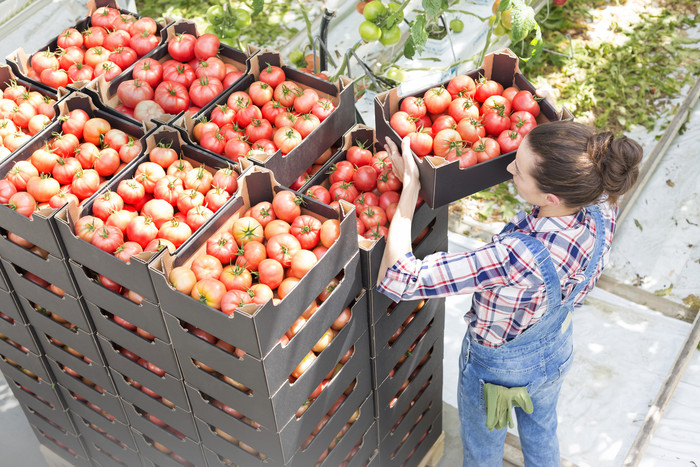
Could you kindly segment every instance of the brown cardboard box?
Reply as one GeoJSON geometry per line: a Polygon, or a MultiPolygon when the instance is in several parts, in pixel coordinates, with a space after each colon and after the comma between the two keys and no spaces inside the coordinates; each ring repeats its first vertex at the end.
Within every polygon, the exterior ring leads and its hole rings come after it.
{"type": "MultiPolygon", "coordinates": [[[[433,208],[440,207],[507,180],[511,179],[511,174],[507,172],[506,167],[515,158],[515,150],[489,160],[461,170],[457,161],[449,162],[442,157],[426,156],[422,158],[414,157],[419,167],[422,198],[433,208]]],[[[517,56],[508,49],[486,55],[482,68],[466,73],[474,79],[483,76],[498,82],[505,87],[512,86],[535,93],[535,87],[519,72],[517,56]]],[[[398,96],[398,87],[375,96],[375,117],[377,129],[377,138],[381,141],[388,136],[401,148],[401,139],[389,124],[391,116],[398,111],[403,96],[398,96]]],[[[559,113],[547,99],[540,102],[541,113],[537,118],[538,123],[559,120],[570,120],[574,117],[565,107],[559,113]]],[[[421,96],[429,89],[436,86],[430,86],[412,95],[421,96]]],[[[447,85],[448,80],[441,85],[447,85]]]]}

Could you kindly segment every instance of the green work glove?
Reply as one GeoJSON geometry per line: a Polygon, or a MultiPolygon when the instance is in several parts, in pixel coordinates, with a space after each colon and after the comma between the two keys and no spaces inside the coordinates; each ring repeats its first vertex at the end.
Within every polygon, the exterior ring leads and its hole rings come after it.
{"type": "Polygon", "coordinates": [[[485,402],[487,418],[486,423],[487,428],[492,431],[514,426],[511,413],[511,406],[517,406],[523,409],[526,413],[531,414],[533,411],[533,405],[529,395],[525,387],[517,387],[509,388],[485,382],[484,387],[485,402]]]}

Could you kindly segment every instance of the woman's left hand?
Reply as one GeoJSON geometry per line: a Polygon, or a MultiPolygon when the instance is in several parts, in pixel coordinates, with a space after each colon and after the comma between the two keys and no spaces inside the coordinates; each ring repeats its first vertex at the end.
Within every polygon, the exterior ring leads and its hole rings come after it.
{"type": "Polygon", "coordinates": [[[386,137],[385,149],[390,157],[392,164],[392,170],[395,176],[401,180],[405,187],[414,183],[418,183],[419,177],[419,172],[410,147],[410,138],[407,136],[402,139],[402,150],[400,155],[396,144],[388,137],[386,137]]]}

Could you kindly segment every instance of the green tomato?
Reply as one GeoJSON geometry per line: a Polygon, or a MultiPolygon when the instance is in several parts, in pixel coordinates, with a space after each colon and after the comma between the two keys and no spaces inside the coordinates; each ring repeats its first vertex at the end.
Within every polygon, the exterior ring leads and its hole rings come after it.
{"type": "Polygon", "coordinates": [[[238,47],[238,45],[234,39],[233,40],[233,36],[225,36],[219,38],[221,43],[225,44],[231,47],[238,47]]]}
{"type": "Polygon", "coordinates": [[[370,21],[364,21],[360,24],[359,31],[361,37],[365,42],[369,42],[373,41],[378,40],[382,37],[382,31],[380,27],[370,21]]]}
{"type": "Polygon", "coordinates": [[[401,31],[398,25],[394,25],[393,27],[387,30],[382,29],[380,42],[386,46],[393,45],[399,42],[401,38],[401,31]]]}
{"type": "Polygon", "coordinates": [[[211,23],[214,23],[220,20],[224,13],[222,6],[218,5],[212,5],[207,9],[206,16],[207,20],[211,23]]]}
{"type": "Polygon", "coordinates": [[[252,21],[251,14],[247,10],[240,8],[235,8],[232,12],[235,17],[235,26],[239,28],[244,28],[250,25],[252,21]]]}
{"type": "Polygon", "coordinates": [[[498,35],[496,36],[501,36],[505,34],[506,34],[507,30],[501,22],[499,22],[496,26],[494,30],[494,34],[498,35]]]}
{"type": "Polygon", "coordinates": [[[366,20],[374,22],[378,21],[380,17],[386,14],[387,10],[383,3],[379,0],[374,0],[367,3],[364,8],[363,15],[366,20]]]}
{"type": "Polygon", "coordinates": [[[293,50],[289,55],[289,59],[291,63],[297,66],[300,66],[300,64],[306,65],[303,52],[300,50],[293,50]]]}
{"type": "Polygon", "coordinates": [[[400,4],[395,3],[392,2],[387,5],[390,14],[392,14],[399,10],[400,12],[399,16],[397,19],[397,23],[398,23],[402,22],[404,18],[403,11],[400,11],[400,4]]]}
{"type": "Polygon", "coordinates": [[[212,24],[208,24],[210,25],[207,25],[204,32],[209,34],[213,34],[218,36],[219,32],[217,28],[212,24]]]}
{"type": "Polygon", "coordinates": [[[462,32],[464,28],[464,22],[458,19],[454,19],[450,21],[449,26],[452,31],[456,33],[458,33],[462,32]]]}
{"type": "Polygon", "coordinates": [[[390,79],[397,82],[403,82],[405,78],[405,72],[399,68],[395,67],[392,67],[387,70],[386,76],[390,79]]]}

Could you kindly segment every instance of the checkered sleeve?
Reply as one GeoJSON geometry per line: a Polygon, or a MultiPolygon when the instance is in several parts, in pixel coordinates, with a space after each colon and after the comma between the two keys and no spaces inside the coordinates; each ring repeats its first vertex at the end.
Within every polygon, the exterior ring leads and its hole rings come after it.
{"type": "Polygon", "coordinates": [[[492,243],[468,253],[451,253],[439,252],[427,256],[422,260],[416,258],[412,253],[408,253],[387,270],[386,275],[376,289],[395,301],[422,298],[434,298],[460,294],[466,294],[511,284],[512,279],[510,275],[510,256],[508,248],[498,243],[492,243]]]}

